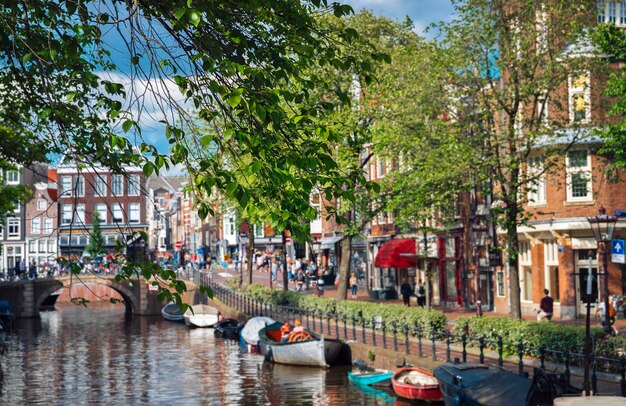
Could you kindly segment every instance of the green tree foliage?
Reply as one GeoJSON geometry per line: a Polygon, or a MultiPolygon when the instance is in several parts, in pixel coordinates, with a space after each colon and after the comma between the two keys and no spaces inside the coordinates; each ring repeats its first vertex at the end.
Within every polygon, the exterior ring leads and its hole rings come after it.
{"type": "Polygon", "coordinates": [[[521,319],[520,291],[518,265],[518,226],[529,220],[523,206],[528,200],[528,195],[539,177],[558,169],[556,157],[562,157],[569,147],[582,139],[587,133],[578,122],[570,123],[567,99],[558,98],[558,90],[567,80],[589,70],[588,58],[577,52],[583,29],[593,17],[595,4],[570,0],[523,1],[513,0],[467,0],[454,2],[456,16],[453,21],[440,26],[443,39],[442,45],[454,55],[457,79],[454,84],[459,90],[456,120],[460,131],[465,132],[473,147],[480,151],[478,164],[480,169],[469,174],[483,193],[494,192],[494,197],[502,202],[497,221],[506,234],[507,259],[510,271],[511,315],[513,319],[521,319]],[[530,157],[535,157],[541,164],[527,169],[530,157]],[[493,191],[484,187],[486,178],[492,179],[493,191]],[[549,116],[544,115],[549,101],[551,112],[549,116]]]}
{"type": "MultiPolygon", "coordinates": [[[[10,127],[30,130],[49,153],[65,153],[80,166],[103,165],[121,173],[124,164],[141,165],[146,176],[178,163],[187,166],[200,217],[213,212],[209,197],[217,192],[234,201],[253,218],[263,216],[278,230],[289,229],[301,241],[307,238],[307,221],[315,215],[308,202],[314,186],[333,199],[342,195],[342,173],[337,170],[331,144],[339,139],[331,129],[319,124],[319,118],[334,108],[332,103],[317,98],[317,79],[308,74],[311,65],[358,73],[367,82],[369,65],[360,63],[363,57],[342,51],[359,35],[352,29],[319,25],[318,18],[329,13],[339,18],[352,12],[351,7],[324,0],[260,0],[193,2],[142,0],[136,2],[36,0],[28,3],[10,2],[0,10],[0,56],[3,62],[0,72],[0,123],[10,127]],[[169,155],[158,149],[142,135],[141,115],[148,113],[143,101],[151,97],[164,114],[165,136],[171,147],[169,155]],[[212,132],[199,131],[191,111],[195,111],[201,122],[215,128],[212,132]],[[128,59],[127,66],[115,66],[113,52],[128,59]],[[122,68],[128,77],[126,85],[117,72],[122,68]]],[[[153,264],[128,264],[123,277],[133,276],[140,265],[143,276],[165,279],[180,293],[181,287],[174,274],[153,264]]],[[[159,298],[169,300],[169,293],[161,290],[159,298]]]]}
{"type": "MultiPolygon", "coordinates": [[[[626,168],[626,119],[624,114],[626,109],[626,69],[622,68],[621,70],[612,72],[605,91],[606,94],[615,98],[610,110],[610,114],[618,119],[603,128],[601,134],[605,141],[603,152],[608,153],[613,155],[613,164],[615,168],[626,168]]],[[[626,35],[624,31],[618,28],[613,24],[599,24],[592,33],[592,37],[600,49],[602,54],[606,55],[611,63],[623,62],[626,58],[626,35]]]]}
{"type": "Polygon", "coordinates": [[[101,222],[100,215],[98,211],[94,211],[92,217],[92,227],[91,231],[89,235],[89,241],[85,249],[88,254],[93,258],[97,257],[105,252],[105,243],[104,238],[101,231],[101,222]]]}

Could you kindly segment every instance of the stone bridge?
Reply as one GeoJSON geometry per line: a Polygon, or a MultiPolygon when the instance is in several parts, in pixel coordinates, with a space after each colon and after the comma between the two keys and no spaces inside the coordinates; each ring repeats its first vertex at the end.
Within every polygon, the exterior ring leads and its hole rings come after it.
{"type": "MultiPolygon", "coordinates": [[[[150,290],[148,282],[142,278],[137,278],[117,282],[114,276],[94,275],[73,275],[59,277],[17,281],[0,283],[0,299],[8,299],[11,303],[15,315],[19,318],[38,317],[40,308],[44,300],[54,292],[62,288],[69,288],[73,285],[82,284],[87,285],[98,284],[107,286],[119,293],[123,299],[126,312],[135,315],[158,315],[163,305],[157,298],[157,292],[150,290]]],[[[185,303],[194,304],[200,301],[197,284],[186,280],[187,292],[182,296],[185,303]]]]}

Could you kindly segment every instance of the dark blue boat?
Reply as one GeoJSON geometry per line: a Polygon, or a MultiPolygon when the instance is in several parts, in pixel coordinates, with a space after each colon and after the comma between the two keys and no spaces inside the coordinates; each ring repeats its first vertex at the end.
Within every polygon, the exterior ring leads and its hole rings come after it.
{"type": "Polygon", "coordinates": [[[13,312],[11,304],[9,300],[4,300],[0,300],[0,323],[5,331],[9,331],[13,330],[15,321],[15,316],[13,312]]]}

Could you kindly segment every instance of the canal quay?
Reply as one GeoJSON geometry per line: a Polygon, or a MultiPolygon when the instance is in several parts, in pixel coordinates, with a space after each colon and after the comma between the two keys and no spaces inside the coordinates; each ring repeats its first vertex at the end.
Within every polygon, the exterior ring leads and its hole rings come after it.
{"type": "MultiPolygon", "coordinates": [[[[14,331],[6,336],[7,351],[1,356],[0,405],[56,404],[61,405],[105,404],[114,405],[391,405],[420,404],[397,397],[391,389],[355,385],[348,380],[351,359],[367,360],[374,353],[376,359],[367,361],[370,365],[391,370],[404,362],[430,370],[454,358],[465,359],[532,375],[533,368],[543,366],[548,371],[563,368],[538,359],[503,358],[496,352],[469,348],[465,351],[445,336],[420,335],[408,338],[400,331],[364,328],[359,321],[342,319],[330,315],[310,313],[259,303],[237,294],[226,287],[225,280],[233,275],[233,271],[216,273],[214,278],[200,277],[196,284],[211,287],[216,295],[210,303],[219,308],[223,315],[244,322],[252,316],[269,316],[276,320],[294,322],[297,318],[311,330],[346,342],[349,349],[347,364],[330,368],[297,367],[268,363],[261,355],[247,352],[238,341],[216,336],[213,329],[189,329],[184,324],[167,321],[160,316],[130,315],[124,305],[92,301],[87,307],[58,302],[54,311],[41,311],[39,317],[18,318],[14,331]]],[[[594,372],[594,382],[603,394],[618,394],[624,377],[619,374],[606,374],[594,372]]],[[[581,387],[581,371],[573,366],[570,370],[572,383],[581,387]]]]}

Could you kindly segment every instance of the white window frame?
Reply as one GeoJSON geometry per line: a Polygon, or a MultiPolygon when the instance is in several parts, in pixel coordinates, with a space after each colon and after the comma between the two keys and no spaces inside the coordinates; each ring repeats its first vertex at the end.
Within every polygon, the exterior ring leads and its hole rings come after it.
{"type": "Polygon", "coordinates": [[[15,213],[19,214],[21,211],[21,204],[19,201],[15,203],[15,207],[13,211],[13,213],[15,213]]]}
{"type": "Polygon", "coordinates": [[[71,204],[63,204],[65,205],[61,205],[61,224],[65,225],[70,224],[72,224],[72,218],[73,208],[71,204]]]}
{"type": "Polygon", "coordinates": [[[597,0],[597,11],[598,15],[597,20],[600,23],[604,23],[606,19],[606,10],[607,4],[606,6],[605,0],[597,0]]]}
{"type": "Polygon", "coordinates": [[[321,211],[322,207],[321,202],[321,194],[318,190],[314,190],[311,195],[310,204],[312,208],[316,211],[316,216],[314,220],[312,221],[317,221],[321,220],[321,211]]]}
{"type": "Polygon", "coordinates": [[[617,26],[626,26],[626,0],[620,0],[618,4],[619,9],[617,26]]]}
{"type": "Polygon", "coordinates": [[[386,171],[387,167],[385,160],[379,157],[377,157],[376,162],[376,171],[377,179],[381,179],[382,178],[386,175],[386,171]]]}
{"type": "Polygon", "coordinates": [[[96,174],[94,181],[94,195],[97,197],[106,197],[107,195],[107,182],[106,175],[100,175],[96,174]]]}
{"type": "Polygon", "coordinates": [[[6,184],[11,185],[18,185],[20,182],[20,175],[18,170],[7,170],[6,173],[6,184]]]}
{"type": "Polygon", "coordinates": [[[107,224],[108,222],[107,216],[108,210],[108,206],[104,203],[99,203],[95,205],[95,212],[97,212],[100,214],[100,218],[101,224],[107,224]]]}
{"type": "Polygon", "coordinates": [[[256,225],[255,223],[254,228],[254,237],[257,238],[263,238],[264,236],[264,228],[262,224],[260,225],[256,225]]]}
{"type": "Polygon", "coordinates": [[[541,155],[533,157],[528,160],[527,167],[528,176],[531,177],[541,174],[537,179],[529,181],[527,197],[529,206],[545,205],[547,201],[546,176],[544,173],[540,173],[544,171],[544,156],[541,155]]]}
{"type": "Polygon", "coordinates": [[[593,201],[592,165],[591,164],[591,152],[587,149],[577,149],[568,151],[565,158],[566,160],[566,198],[568,202],[588,202],[593,201]],[[574,197],[572,187],[572,174],[584,174],[587,178],[587,195],[583,197],[574,197]],[[587,161],[586,166],[580,167],[571,167],[570,162],[570,153],[578,152],[581,151],[586,151],[587,161]]]}
{"type": "Polygon", "coordinates": [[[85,205],[83,204],[77,204],[75,207],[75,219],[78,224],[83,225],[85,224],[85,205]]]}
{"type": "Polygon", "coordinates": [[[590,71],[582,72],[573,76],[570,75],[568,79],[568,86],[569,114],[571,123],[588,124],[591,120],[591,102],[590,79],[590,71]],[[585,105],[585,117],[580,120],[575,120],[575,104],[574,99],[581,95],[584,99],[585,105]],[[585,82],[584,86],[575,86],[576,79],[585,74],[585,82]]]}
{"type": "Polygon", "coordinates": [[[73,195],[72,188],[72,177],[70,176],[62,176],[60,185],[61,187],[61,196],[70,197],[73,195]]]}
{"type": "Polygon", "coordinates": [[[44,199],[41,199],[37,200],[37,210],[40,211],[45,211],[47,208],[47,201],[44,199]]]}
{"type": "Polygon", "coordinates": [[[6,219],[7,225],[7,239],[19,239],[21,231],[20,226],[20,219],[18,218],[8,218],[6,219]]]}
{"type": "Polygon", "coordinates": [[[505,297],[507,288],[506,285],[506,279],[505,275],[504,270],[497,270],[496,273],[496,292],[498,297],[505,297]],[[499,280],[500,275],[502,278],[502,289],[500,289],[499,280]]]}
{"type": "Polygon", "coordinates": [[[85,181],[84,176],[80,175],[77,175],[75,179],[74,189],[75,191],[75,195],[78,197],[84,197],[85,195],[85,181]]]}
{"type": "Polygon", "coordinates": [[[124,184],[123,179],[124,179],[123,175],[112,175],[111,189],[113,197],[114,196],[123,196],[124,190],[124,184]]]}
{"type": "Polygon", "coordinates": [[[28,252],[29,254],[33,254],[36,253],[37,243],[36,245],[36,240],[31,240],[29,241],[28,242],[28,252]]]}
{"type": "Polygon", "coordinates": [[[617,22],[617,15],[618,17],[617,8],[617,2],[615,1],[606,1],[606,22],[612,24],[616,24],[617,22]]]}
{"type": "Polygon", "coordinates": [[[131,174],[133,175],[128,175],[127,180],[127,195],[130,196],[139,196],[140,192],[140,176],[137,174],[131,174]]]}
{"type": "Polygon", "coordinates": [[[121,204],[117,203],[113,204],[111,209],[112,215],[112,223],[123,223],[124,221],[124,212],[123,207],[121,204]],[[120,217],[116,216],[120,214],[120,217]]]}
{"type": "Polygon", "coordinates": [[[40,234],[41,232],[41,219],[38,217],[31,219],[31,234],[40,234]]]}
{"type": "Polygon", "coordinates": [[[139,224],[140,222],[141,217],[140,204],[138,203],[130,203],[129,206],[129,214],[128,212],[129,219],[129,223],[132,224],[139,224]]]}
{"type": "Polygon", "coordinates": [[[46,253],[47,251],[46,247],[47,243],[47,241],[45,240],[39,239],[41,240],[38,240],[37,248],[37,252],[40,253],[46,253]]]}
{"type": "Polygon", "coordinates": [[[51,218],[45,218],[44,221],[44,233],[49,234],[51,234],[53,230],[53,219],[51,218]]]}
{"type": "Polygon", "coordinates": [[[47,251],[48,253],[52,253],[56,252],[55,242],[53,239],[49,239],[47,242],[47,251]]]}

